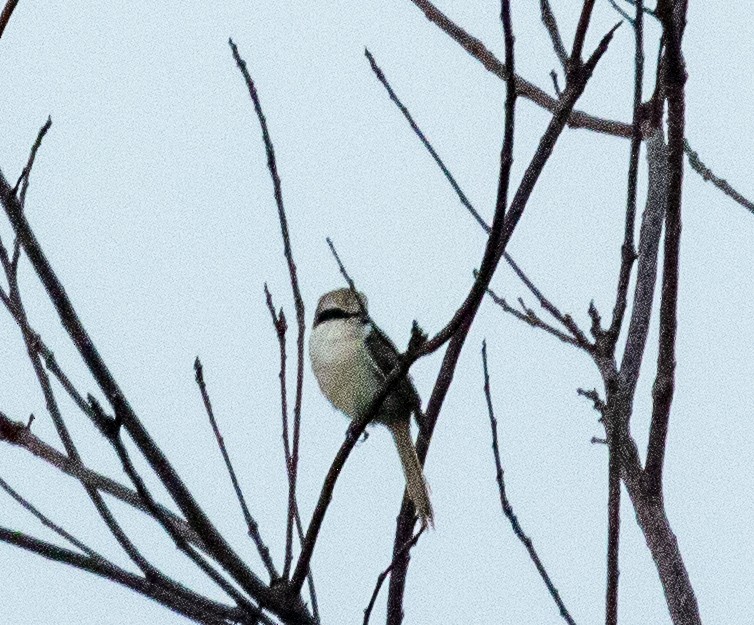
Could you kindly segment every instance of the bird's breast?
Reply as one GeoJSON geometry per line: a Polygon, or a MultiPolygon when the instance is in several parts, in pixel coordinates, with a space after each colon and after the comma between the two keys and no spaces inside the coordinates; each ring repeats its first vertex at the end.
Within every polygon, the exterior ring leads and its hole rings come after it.
{"type": "Polygon", "coordinates": [[[313,371],[323,393],[336,408],[353,418],[357,417],[366,411],[373,396],[379,388],[380,381],[376,374],[374,364],[371,360],[364,343],[364,332],[369,330],[364,325],[350,321],[333,320],[321,324],[313,329],[310,339],[310,355],[313,371]]]}

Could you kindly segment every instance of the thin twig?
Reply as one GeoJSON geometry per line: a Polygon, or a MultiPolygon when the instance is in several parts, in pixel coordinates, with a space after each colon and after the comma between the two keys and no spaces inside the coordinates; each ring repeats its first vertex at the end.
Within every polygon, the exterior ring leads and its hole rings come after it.
{"type": "Polygon", "coordinates": [[[245,62],[241,57],[237,47],[231,38],[229,43],[235,61],[245,80],[261,129],[267,157],[267,162],[273,184],[284,248],[284,254],[287,262],[297,319],[298,332],[297,339],[297,366],[296,389],[293,417],[293,436],[289,467],[291,478],[289,482],[289,500],[286,533],[286,550],[283,577],[287,578],[292,560],[292,540],[296,501],[296,483],[298,466],[301,412],[303,389],[305,340],[305,313],[303,300],[300,291],[296,267],[293,257],[287,220],[283,202],[281,182],[277,167],[274,149],[256,87],[245,62]]]}
{"type": "Polygon", "coordinates": [[[541,329],[549,333],[565,343],[578,347],[582,347],[578,341],[573,337],[566,334],[542,320],[534,311],[524,305],[522,300],[518,299],[523,311],[522,312],[509,305],[506,300],[495,293],[491,288],[486,291],[493,301],[505,312],[526,323],[532,327],[541,329]]]}
{"type": "MultiPolygon", "coordinates": [[[[491,231],[490,227],[475,208],[439,155],[418,125],[410,112],[400,99],[390,84],[381,68],[377,64],[370,52],[366,50],[366,54],[373,72],[386,90],[390,98],[402,113],[412,129],[434,160],[457,195],[461,203],[484,231],[489,235],[491,231]]],[[[517,276],[539,301],[542,306],[559,321],[576,337],[580,337],[586,347],[590,343],[569,315],[563,315],[544,295],[534,284],[510,254],[504,252],[503,257],[517,276]]],[[[327,239],[342,273],[353,290],[355,288],[336,252],[332,247],[332,243],[327,239]]]]}
{"type": "MultiPolygon", "coordinates": [[[[288,500],[289,512],[291,511],[291,506],[295,506],[295,500],[291,500],[290,493],[294,491],[294,474],[292,468],[292,459],[291,444],[289,432],[289,421],[287,397],[287,373],[286,369],[287,357],[286,341],[287,323],[282,307],[278,314],[273,303],[271,294],[265,282],[264,288],[267,306],[269,310],[275,330],[279,345],[280,365],[279,376],[281,403],[282,436],[289,496],[288,500]]],[[[283,574],[283,579],[289,579],[292,557],[293,526],[286,524],[286,543],[283,574]]]]}
{"type": "Polygon", "coordinates": [[[627,201],[624,238],[621,250],[621,260],[616,299],[611,324],[606,336],[610,352],[612,353],[619,337],[627,305],[627,300],[631,271],[636,259],[634,237],[637,196],[638,167],[642,136],[642,90],[644,71],[643,32],[643,0],[640,0],[636,14],[636,19],[632,21],[635,35],[634,91],[633,108],[633,131],[631,142],[629,161],[627,201]]]}
{"type": "MultiPolygon", "coordinates": [[[[28,189],[30,182],[30,177],[37,153],[45,136],[53,123],[50,116],[40,129],[31,150],[27,163],[22,172],[15,186],[16,191],[20,190],[19,197],[20,205],[24,208],[28,189]]],[[[12,268],[16,271],[20,256],[20,241],[17,236],[14,241],[12,258],[11,263],[12,268]]]]}
{"type": "Polygon", "coordinates": [[[363,625],[368,625],[370,617],[381,588],[385,580],[397,564],[398,560],[406,555],[415,545],[428,526],[422,525],[418,532],[407,542],[393,558],[389,566],[379,574],[372,594],[369,602],[364,611],[364,616],[363,625]]]}
{"type": "Polygon", "coordinates": [[[198,355],[194,362],[195,379],[200,391],[206,412],[219,447],[247,526],[249,535],[252,539],[265,566],[272,580],[277,579],[278,575],[271,558],[270,553],[260,534],[258,525],[250,512],[231,461],[222,435],[216,421],[207,389],[203,374],[203,367],[198,355]]]}
{"type": "Polygon", "coordinates": [[[612,7],[622,18],[628,22],[633,25],[635,24],[634,20],[624,9],[619,6],[615,0],[607,0],[612,7]]]}
{"type": "MultiPolygon", "coordinates": [[[[413,4],[419,8],[431,22],[435,24],[459,44],[469,54],[480,62],[486,69],[506,81],[507,74],[505,66],[481,41],[470,34],[450,19],[429,0],[410,0],[413,4]]],[[[599,118],[581,111],[572,110],[567,118],[567,126],[571,128],[582,128],[605,134],[627,138],[631,137],[631,125],[623,122],[599,118]]],[[[559,99],[554,98],[546,92],[521,76],[515,75],[515,82],[518,95],[555,114],[559,108],[559,99]]]]}
{"type": "Polygon", "coordinates": [[[549,0],[540,0],[541,19],[547,30],[553,45],[553,48],[559,60],[564,72],[568,73],[568,55],[559,32],[556,19],[550,5],[549,0]]]}
{"type": "Polygon", "coordinates": [[[497,420],[495,416],[492,401],[488,366],[486,341],[482,342],[482,357],[484,380],[484,389],[492,435],[492,446],[496,469],[496,477],[502,510],[509,521],[516,536],[523,544],[550,594],[557,606],[563,619],[570,625],[576,625],[567,609],[536,551],[531,540],[523,530],[514,512],[507,496],[502,465],[499,448],[497,428],[497,420]]]}
{"type": "Polygon", "coordinates": [[[731,187],[727,181],[715,175],[700,159],[698,153],[693,150],[687,141],[684,141],[684,150],[688,158],[689,163],[693,170],[702,176],[703,180],[712,182],[715,186],[728,196],[754,214],[754,202],[748,199],[731,187]]]}
{"type": "Polygon", "coordinates": [[[38,519],[41,523],[66,540],[83,552],[93,558],[100,558],[106,561],[106,558],[91,548],[51,520],[26,499],[16,491],[0,476],[0,487],[4,490],[25,509],[38,519]]]}

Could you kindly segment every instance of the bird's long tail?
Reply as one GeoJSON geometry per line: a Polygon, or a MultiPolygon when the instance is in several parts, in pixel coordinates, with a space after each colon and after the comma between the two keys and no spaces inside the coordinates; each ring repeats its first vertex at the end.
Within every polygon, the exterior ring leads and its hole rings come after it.
{"type": "Polygon", "coordinates": [[[407,492],[416,509],[418,515],[422,522],[433,527],[433,513],[427,485],[410,433],[409,421],[400,421],[389,425],[398,451],[405,475],[407,492]]]}

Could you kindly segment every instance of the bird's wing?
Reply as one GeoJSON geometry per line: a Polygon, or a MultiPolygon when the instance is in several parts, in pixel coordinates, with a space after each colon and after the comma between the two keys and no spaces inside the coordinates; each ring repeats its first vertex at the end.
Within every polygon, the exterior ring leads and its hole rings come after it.
{"type": "MultiPolygon", "coordinates": [[[[385,379],[397,364],[399,353],[392,341],[374,324],[369,323],[370,331],[366,333],[364,341],[381,380],[385,379]]],[[[398,384],[395,391],[415,410],[421,410],[421,401],[410,377],[406,375],[398,384]]]]}

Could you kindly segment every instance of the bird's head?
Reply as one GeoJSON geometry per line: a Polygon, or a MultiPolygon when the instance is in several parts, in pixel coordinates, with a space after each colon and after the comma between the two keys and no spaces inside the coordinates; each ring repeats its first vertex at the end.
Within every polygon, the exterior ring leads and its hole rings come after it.
{"type": "Polygon", "coordinates": [[[348,288],[341,288],[324,294],[320,298],[315,313],[313,326],[315,327],[321,323],[331,320],[338,319],[362,318],[367,311],[367,297],[362,293],[357,293],[348,288]]]}

